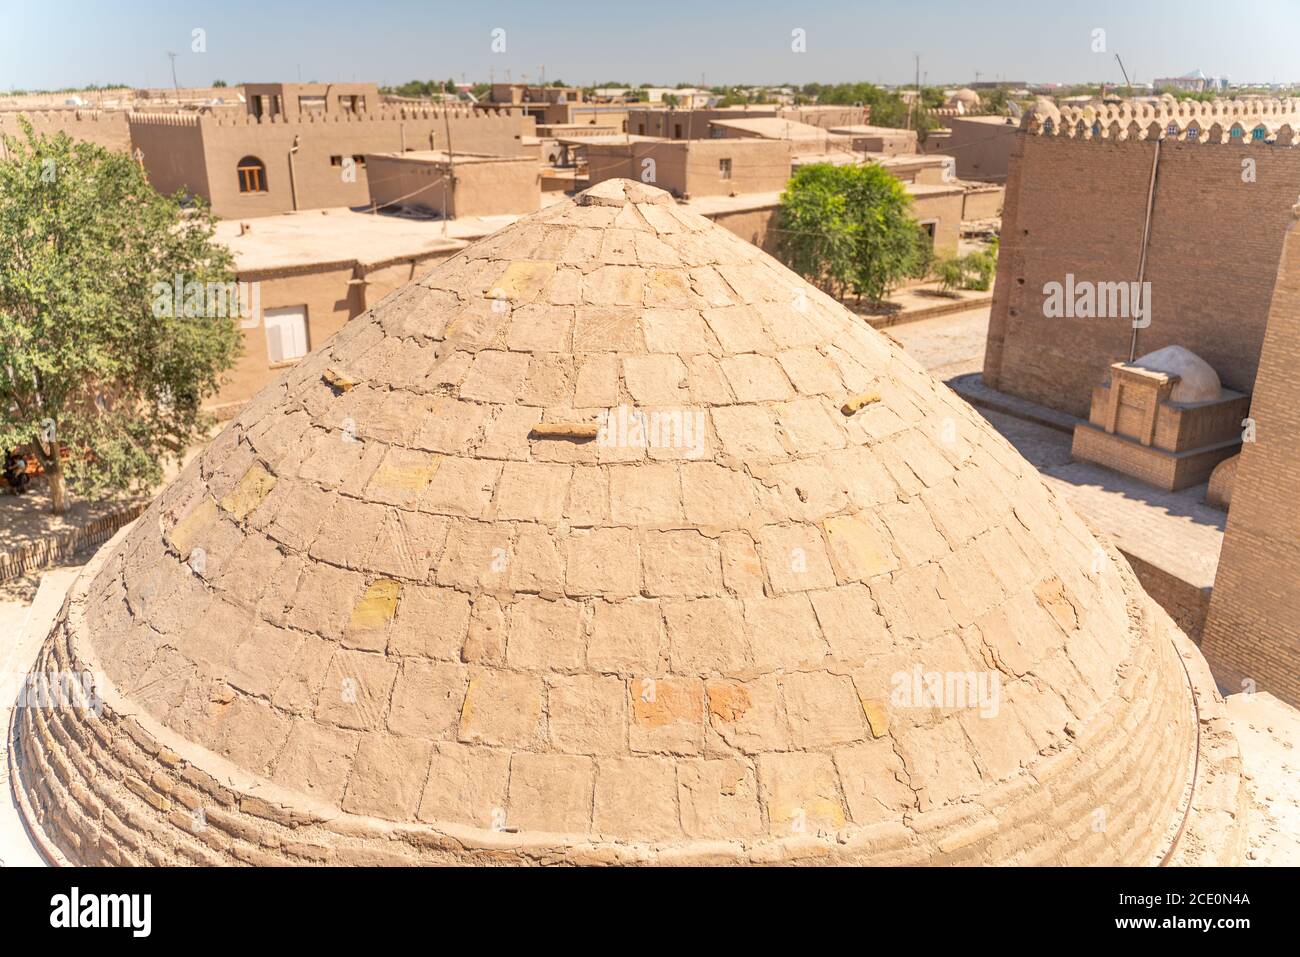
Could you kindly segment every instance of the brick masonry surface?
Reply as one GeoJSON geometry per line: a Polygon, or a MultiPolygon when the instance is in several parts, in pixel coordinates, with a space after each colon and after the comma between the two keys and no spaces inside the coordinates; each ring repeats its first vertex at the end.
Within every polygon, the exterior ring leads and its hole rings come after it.
{"type": "Polygon", "coordinates": [[[1252,407],[1257,441],[1243,443],[1202,647],[1221,683],[1235,693],[1249,680],[1257,691],[1268,691],[1293,705],[1300,706],[1300,410],[1296,397],[1296,370],[1300,368],[1300,233],[1294,225],[1288,234],[1264,343],[1252,407]]]}
{"type": "Polygon", "coordinates": [[[87,570],[44,646],[46,669],[96,673],[104,712],[24,707],[16,724],[27,815],[67,857],[84,861],[491,860],[766,861],[1142,863],[1160,857],[1189,790],[1197,730],[1171,621],[1140,589],[1132,572],[993,427],[895,345],[742,239],[676,206],[664,191],[612,180],[490,236],[379,303],[263,391],[87,570]],[[699,445],[569,440],[613,407],[700,414],[699,445]],[[997,679],[999,705],[988,714],[957,702],[896,701],[896,677],[914,670],[997,679]]]}
{"type": "MultiPolygon", "coordinates": [[[[1079,140],[1020,132],[1013,147],[984,376],[990,386],[1081,417],[1087,416],[1092,387],[1104,380],[1110,362],[1128,358],[1132,328],[1127,318],[1045,318],[1044,285],[1074,275],[1076,281],[1129,282],[1137,280],[1155,140],[1079,140]]],[[[1145,280],[1151,282],[1152,323],[1139,331],[1138,356],[1171,344],[1182,345],[1208,361],[1228,388],[1249,393],[1253,390],[1283,239],[1300,186],[1300,149],[1272,146],[1240,146],[1161,140],[1145,280]],[[1244,160],[1254,161],[1255,182],[1242,182],[1244,160]]]]}

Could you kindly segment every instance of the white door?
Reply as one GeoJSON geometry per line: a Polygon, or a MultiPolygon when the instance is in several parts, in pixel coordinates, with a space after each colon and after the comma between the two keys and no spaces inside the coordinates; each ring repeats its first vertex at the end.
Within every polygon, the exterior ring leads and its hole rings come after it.
{"type": "Polygon", "coordinates": [[[265,309],[264,320],[269,363],[273,365],[295,360],[307,355],[308,347],[306,305],[265,309]]]}

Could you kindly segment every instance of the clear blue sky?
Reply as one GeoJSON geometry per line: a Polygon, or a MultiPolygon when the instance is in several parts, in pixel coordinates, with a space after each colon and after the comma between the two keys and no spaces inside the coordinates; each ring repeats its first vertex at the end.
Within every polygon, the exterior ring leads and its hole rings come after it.
{"type": "Polygon", "coordinates": [[[171,85],[168,51],[175,51],[180,85],[304,79],[395,83],[414,78],[535,76],[544,64],[547,78],[583,84],[615,80],[637,83],[709,83],[842,81],[911,82],[916,51],[927,81],[936,84],[999,78],[1046,82],[1121,81],[1114,54],[1119,53],[1135,79],[1180,74],[1197,68],[1237,80],[1279,81],[1300,80],[1300,0],[1132,0],[1077,3],[1020,0],[848,2],[844,0],[583,0],[424,2],[389,0],[283,2],[152,0],[0,0],[0,89],[65,87],[113,81],[138,86],[171,85]],[[191,52],[192,29],[206,29],[207,52],[191,52]],[[791,52],[791,30],[806,30],[807,52],[791,52]],[[506,30],[506,52],[491,53],[491,30],[506,30]],[[1106,53],[1092,52],[1094,27],[1106,30],[1106,53]]]}

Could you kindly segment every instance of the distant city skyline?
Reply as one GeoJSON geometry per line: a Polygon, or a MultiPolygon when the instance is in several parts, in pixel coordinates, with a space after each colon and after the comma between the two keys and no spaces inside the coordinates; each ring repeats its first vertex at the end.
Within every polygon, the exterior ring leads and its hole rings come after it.
{"type": "Polygon", "coordinates": [[[1248,0],[1229,9],[1208,0],[1134,3],[1100,0],[1087,8],[1044,10],[1043,4],[1016,0],[970,5],[947,0],[922,3],[825,0],[699,4],[669,0],[632,4],[490,2],[444,3],[381,0],[363,5],[339,2],[172,2],[141,0],[124,6],[71,0],[43,4],[9,3],[4,12],[7,30],[0,38],[0,89],[55,89],[112,83],[143,87],[172,86],[172,53],[180,86],[273,81],[370,81],[393,86],[412,79],[517,80],[562,79],[577,86],[609,82],[719,85],[865,81],[898,85],[915,80],[915,54],[921,55],[922,82],[947,85],[1001,79],[1043,83],[1124,82],[1116,53],[1136,83],[1200,70],[1241,82],[1287,82],[1300,78],[1293,51],[1300,46],[1300,4],[1295,0],[1248,0]]]}

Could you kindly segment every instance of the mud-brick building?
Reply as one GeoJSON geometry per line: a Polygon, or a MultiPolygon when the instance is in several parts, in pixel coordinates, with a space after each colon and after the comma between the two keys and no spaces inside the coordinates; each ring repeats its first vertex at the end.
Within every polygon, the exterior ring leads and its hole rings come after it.
{"type": "MultiPolygon", "coordinates": [[[[365,157],[370,154],[451,148],[455,151],[513,157],[524,152],[523,138],[533,133],[533,118],[517,113],[452,108],[448,116],[441,109],[380,107],[377,93],[357,92],[366,85],[348,85],[343,93],[329,93],[318,109],[319,94],[306,95],[307,105],[294,108],[304,97],[289,93],[262,92],[263,86],[250,86],[246,113],[222,115],[132,113],[129,118],[131,142],[141,153],[152,184],[166,194],[180,189],[206,198],[220,217],[267,216],[299,209],[364,205],[370,196],[365,157]]],[[[265,90],[290,88],[294,85],[271,84],[265,90]]]]}
{"type": "Polygon", "coordinates": [[[1246,440],[1236,470],[1230,511],[1203,640],[1206,655],[1223,685],[1237,691],[1245,680],[1294,704],[1300,701],[1300,532],[1296,524],[1300,441],[1294,405],[1300,255],[1289,235],[1300,190],[1300,99],[1272,99],[1176,103],[1172,100],[1060,110],[1044,101],[1026,114],[1011,149],[999,264],[983,372],[985,385],[1077,416],[1088,417],[1094,389],[1108,378],[1111,365],[1175,346],[1189,350],[1210,365],[1226,390],[1251,396],[1246,440]],[[1148,315],[1063,315],[1048,307],[1051,284],[1099,291],[1149,282],[1148,315]]]}

